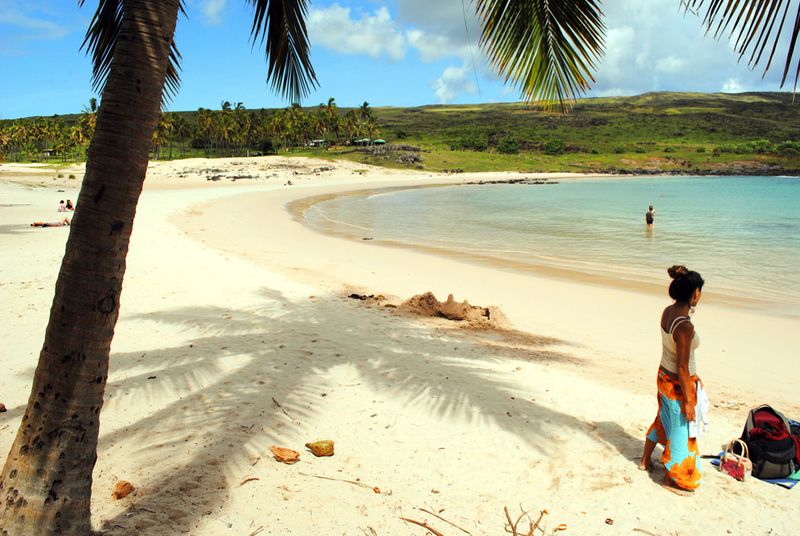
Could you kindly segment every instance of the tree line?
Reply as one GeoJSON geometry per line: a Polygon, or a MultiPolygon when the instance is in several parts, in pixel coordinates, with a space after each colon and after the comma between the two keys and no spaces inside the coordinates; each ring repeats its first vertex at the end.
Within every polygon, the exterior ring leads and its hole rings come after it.
{"type": "MultiPolygon", "coordinates": [[[[202,155],[208,157],[248,156],[306,147],[314,140],[321,140],[330,145],[349,144],[360,139],[374,139],[380,133],[368,101],[356,109],[343,110],[338,107],[333,97],[313,108],[302,108],[298,103],[279,110],[249,110],[240,102],[222,101],[219,110],[200,108],[194,113],[161,112],[152,138],[151,159],[168,159],[202,155]]],[[[50,159],[64,161],[83,161],[86,157],[86,151],[94,135],[98,103],[93,98],[76,120],[69,121],[60,117],[19,119],[0,125],[0,161],[38,161],[50,159]]]]}

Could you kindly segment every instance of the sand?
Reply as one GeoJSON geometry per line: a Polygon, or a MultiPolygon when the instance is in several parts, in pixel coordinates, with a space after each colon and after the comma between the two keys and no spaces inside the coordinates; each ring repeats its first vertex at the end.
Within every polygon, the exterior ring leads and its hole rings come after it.
{"type": "MultiPolygon", "coordinates": [[[[657,320],[666,295],[646,289],[603,285],[587,279],[516,273],[417,251],[319,234],[299,222],[286,206],[306,197],[361,189],[462,182],[482,177],[390,171],[347,163],[269,157],[260,159],[196,160],[152,164],[138,210],[114,344],[94,483],[93,524],[108,535],[425,534],[424,528],[400,520],[404,517],[426,523],[443,534],[504,534],[505,506],[515,519],[522,508],[536,515],[545,508],[548,532],[564,522],[568,534],[794,534],[800,518],[800,494],[757,481],[740,483],[716,472],[705,460],[703,485],[692,499],[678,497],[660,488],[661,466],[649,474],[636,469],[644,434],[656,411],[654,380],[659,354],[657,320]],[[456,301],[500,309],[512,330],[466,329],[463,322],[409,315],[391,306],[429,290],[442,302],[452,293],[456,301]],[[316,459],[303,445],[322,438],[335,441],[335,456],[316,459]],[[270,454],[272,444],[297,450],[302,458],[294,465],[279,464],[270,454]],[[137,488],[125,499],[112,501],[111,490],[121,478],[137,488]],[[382,295],[385,299],[351,299],[351,294],[382,295]]],[[[0,414],[0,461],[8,452],[29,392],[68,228],[33,229],[30,221],[56,219],[59,198],[76,199],[81,167],[65,169],[0,165],[0,333],[5,343],[0,399],[10,411],[0,414]]],[[[791,416],[799,416],[798,381],[791,376],[800,342],[800,322],[725,304],[701,303],[694,319],[702,339],[697,365],[712,397],[712,428],[701,442],[702,453],[716,453],[724,442],[739,435],[749,405],[768,401],[791,416]]]]}

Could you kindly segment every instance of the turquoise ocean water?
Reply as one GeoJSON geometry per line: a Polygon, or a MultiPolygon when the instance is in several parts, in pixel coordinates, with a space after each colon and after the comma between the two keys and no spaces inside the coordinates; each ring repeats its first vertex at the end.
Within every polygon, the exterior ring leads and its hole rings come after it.
{"type": "Polygon", "coordinates": [[[311,206],[305,213],[306,220],[319,230],[344,233],[357,239],[365,238],[457,253],[463,257],[488,258],[521,269],[554,268],[606,276],[621,281],[661,284],[666,283],[665,267],[681,263],[701,272],[707,282],[707,291],[731,300],[747,297],[778,313],[800,314],[800,179],[784,177],[651,177],[645,178],[568,181],[549,185],[467,185],[379,192],[362,195],[337,197],[311,206]],[[653,231],[646,230],[643,217],[649,203],[656,207],[656,221],[653,231]]]}

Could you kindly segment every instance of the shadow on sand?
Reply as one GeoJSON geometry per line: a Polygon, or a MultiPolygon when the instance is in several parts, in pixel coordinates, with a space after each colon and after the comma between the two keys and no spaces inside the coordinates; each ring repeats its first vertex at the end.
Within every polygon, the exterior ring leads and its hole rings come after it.
{"type": "MultiPolygon", "coordinates": [[[[137,465],[147,463],[152,469],[145,482],[137,482],[138,493],[117,516],[102,521],[99,534],[118,535],[146,532],[149,527],[168,527],[173,534],[193,532],[204,516],[218,517],[236,481],[272,443],[301,442],[308,434],[294,426],[311,418],[327,403],[326,394],[339,387],[325,381],[325,372],[341,366],[358,368],[358,382],[383,396],[402,401],[404,406],[443,419],[473,422],[475,412],[542,453],[547,453],[550,435],[557,429],[573,429],[631,458],[641,451],[641,439],[630,436],[617,423],[589,423],[532,400],[509,400],[516,390],[510,376],[497,373],[510,367],[508,359],[579,363],[574,357],[547,348],[564,342],[519,333],[499,334],[424,325],[414,319],[361,307],[335,297],[293,303],[278,292],[263,290],[263,305],[243,311],[212,307],[191,310],[177,309],[122,320],[148,320],[197,334],[188,344],[111,355],[111,378],[106,390],[107,404],[117,416],[130,414],[127,424],[101,435],[97,472],[120,473],[128,468],[103,466],[104,453],[137,445],[137,465]],[[178,494],[190,508],[168,506],[178,494]],[[350,355],[363,355],[367,349],[368,359],[355,363],[350,355]],[[342,315],[349,320],[343,330],[342,315]]],[[[392,430],[375,431],[377,443],[392,430]]]]}

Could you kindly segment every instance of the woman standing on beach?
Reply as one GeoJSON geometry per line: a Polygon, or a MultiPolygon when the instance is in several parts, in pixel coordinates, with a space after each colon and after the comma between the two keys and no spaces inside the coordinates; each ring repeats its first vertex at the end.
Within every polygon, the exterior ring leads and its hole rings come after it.
{"type": "Polygon", "coordinates": [[[647,470],[650,466],[652,453],[657,443],[664,445],[662,460],[666,469],[664,484],[666,488],[679,494],[689,494],[699,486],[700,474],[697,464],[699,453],[695,437],[690,437],[689,421],[695,421],[695,409],[697,397],[697,384],[703,385],[696,373],[694,351],[700,343],[689,316],[700,299],[704,281],[698,272],[688,270],[683,266],[673,266],[667,270],[672,280],[668,292],[674,303],[664,308],[661,318],[662,357],[657,377],[658,399],[658,413],[647,434],[640,469],[647,470]]]}

